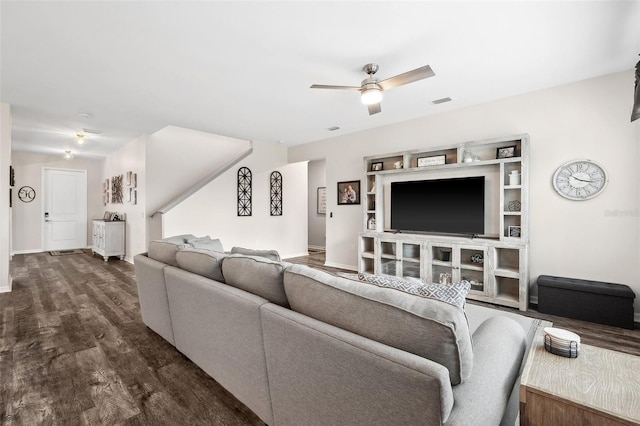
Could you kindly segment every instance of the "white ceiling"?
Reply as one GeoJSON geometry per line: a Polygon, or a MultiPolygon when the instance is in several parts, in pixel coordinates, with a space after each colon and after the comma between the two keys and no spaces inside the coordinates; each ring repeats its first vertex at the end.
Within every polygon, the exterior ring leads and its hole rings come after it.
{"type": "MultiPolygon", "coordinates": [[[[358,2],[140,2],[0,2],[1,46],[0,100],[12,106],[13,149],[57,153],[71,148],[77,156],[103,157],[142,133],[152,133],[169,124],[242,139],[294,145],[370,128],[633,68],[640,52],[640,1],[358,2]],[[380,65],[377,77],[383,79],[429,63],[437,76],[385,92],[381,113],[370,117],[357,92],[309,89],[310,84],[358,85],[366,77],[360,68],[371,61],[380,65]],[[103,131],[82,148],[74,144],[72,136],[84,128],[103,131]],[[436,106],[430,101],[448,96],[454,101],[436,106]],[[77,113],[92,113],[93,119],[78,118],[77,113]],[[342,129],[330,133],[327,128],[337,125],[342,129]]],[[[631,109],[633,81],[629,81],[629,100],[631,109]]]]}

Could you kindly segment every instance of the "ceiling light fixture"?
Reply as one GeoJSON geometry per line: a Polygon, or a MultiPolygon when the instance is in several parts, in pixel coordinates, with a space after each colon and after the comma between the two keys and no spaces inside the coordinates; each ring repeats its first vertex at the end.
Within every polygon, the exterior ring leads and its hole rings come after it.
{"type": "Polygon", "coordinates": [[[361,102],[366,105],[379,104],[382,100],[382,91],[378,85],[374,84],[367,84],[361,93],[361,102]]]}
{"type": "Polygon", "coordinates": [[[64,156],[65,159],[72,159],[73,157],[73,155],[70,150],[66,150],[64,156]]]}
{"type": "Polygon", "coordinates": [[[82,145],[87,141],[86,136],[85,134],[79,133],[76,136],[76,140],[77,144],[82,145]]]}

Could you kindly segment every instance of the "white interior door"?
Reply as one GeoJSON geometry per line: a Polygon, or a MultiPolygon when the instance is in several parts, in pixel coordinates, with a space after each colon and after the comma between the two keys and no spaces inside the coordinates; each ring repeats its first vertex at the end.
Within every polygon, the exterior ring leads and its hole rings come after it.
{"type": "Polygon", "coordinates": [[[86,170],[72,170],[43,168],[44,187],[44,251],[87,248],[87,175],[86,170]]]}

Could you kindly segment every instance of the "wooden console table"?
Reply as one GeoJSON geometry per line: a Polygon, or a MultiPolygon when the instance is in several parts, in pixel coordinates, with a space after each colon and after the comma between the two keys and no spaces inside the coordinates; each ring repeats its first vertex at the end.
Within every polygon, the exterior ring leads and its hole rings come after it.
{"type": "Polygon", "coordinates": [[[589,425],[607,426],[612,425],[640,425],[640,357],[582,344],[578,357],[573,359],[555,355],[545,351],[543,341],[544,332],[541,327],[537,333],[523,371],[520,392],[520,424],[527,426],[550,425],[576,426],[589,425]]]}

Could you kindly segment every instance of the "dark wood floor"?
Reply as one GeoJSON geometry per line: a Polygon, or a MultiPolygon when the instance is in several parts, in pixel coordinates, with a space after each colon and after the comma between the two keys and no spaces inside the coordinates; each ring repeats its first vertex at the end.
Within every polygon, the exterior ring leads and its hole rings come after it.
{"type": "MultiPolygon", "coordinates": [[[[263,425],[252,412],[160,337],[143,325],[140,316],[133,266],[113,257],[107,264],[99,257],[92,257],[89,253],[61,256],[40,253],[14,256],[12,264],[13,292],[0,295],[0,421],[5,425],[179,425],[263,425]]],[[[581,335],[584,343],[611,348],[640,355],[640,330],[627,330],[543,315],[530,311],[527,315],[550,320],[581,335]]],[[[316,253],[310,256],[287,260],[306,264],[333,272],[338,270],[324,266],[324,252],[316,253]]]]}
{"type": "Polygon", "coordinates": [[[133,266],[114,257],[107,264],[100,257],[83,254],[56,256],[41,254],[15,255],[12,262],[13,292],[0,295],[0,422],[4,425],[263,425],[254,414],[196,366],[143,324],[140,317],[133,266]]]}

